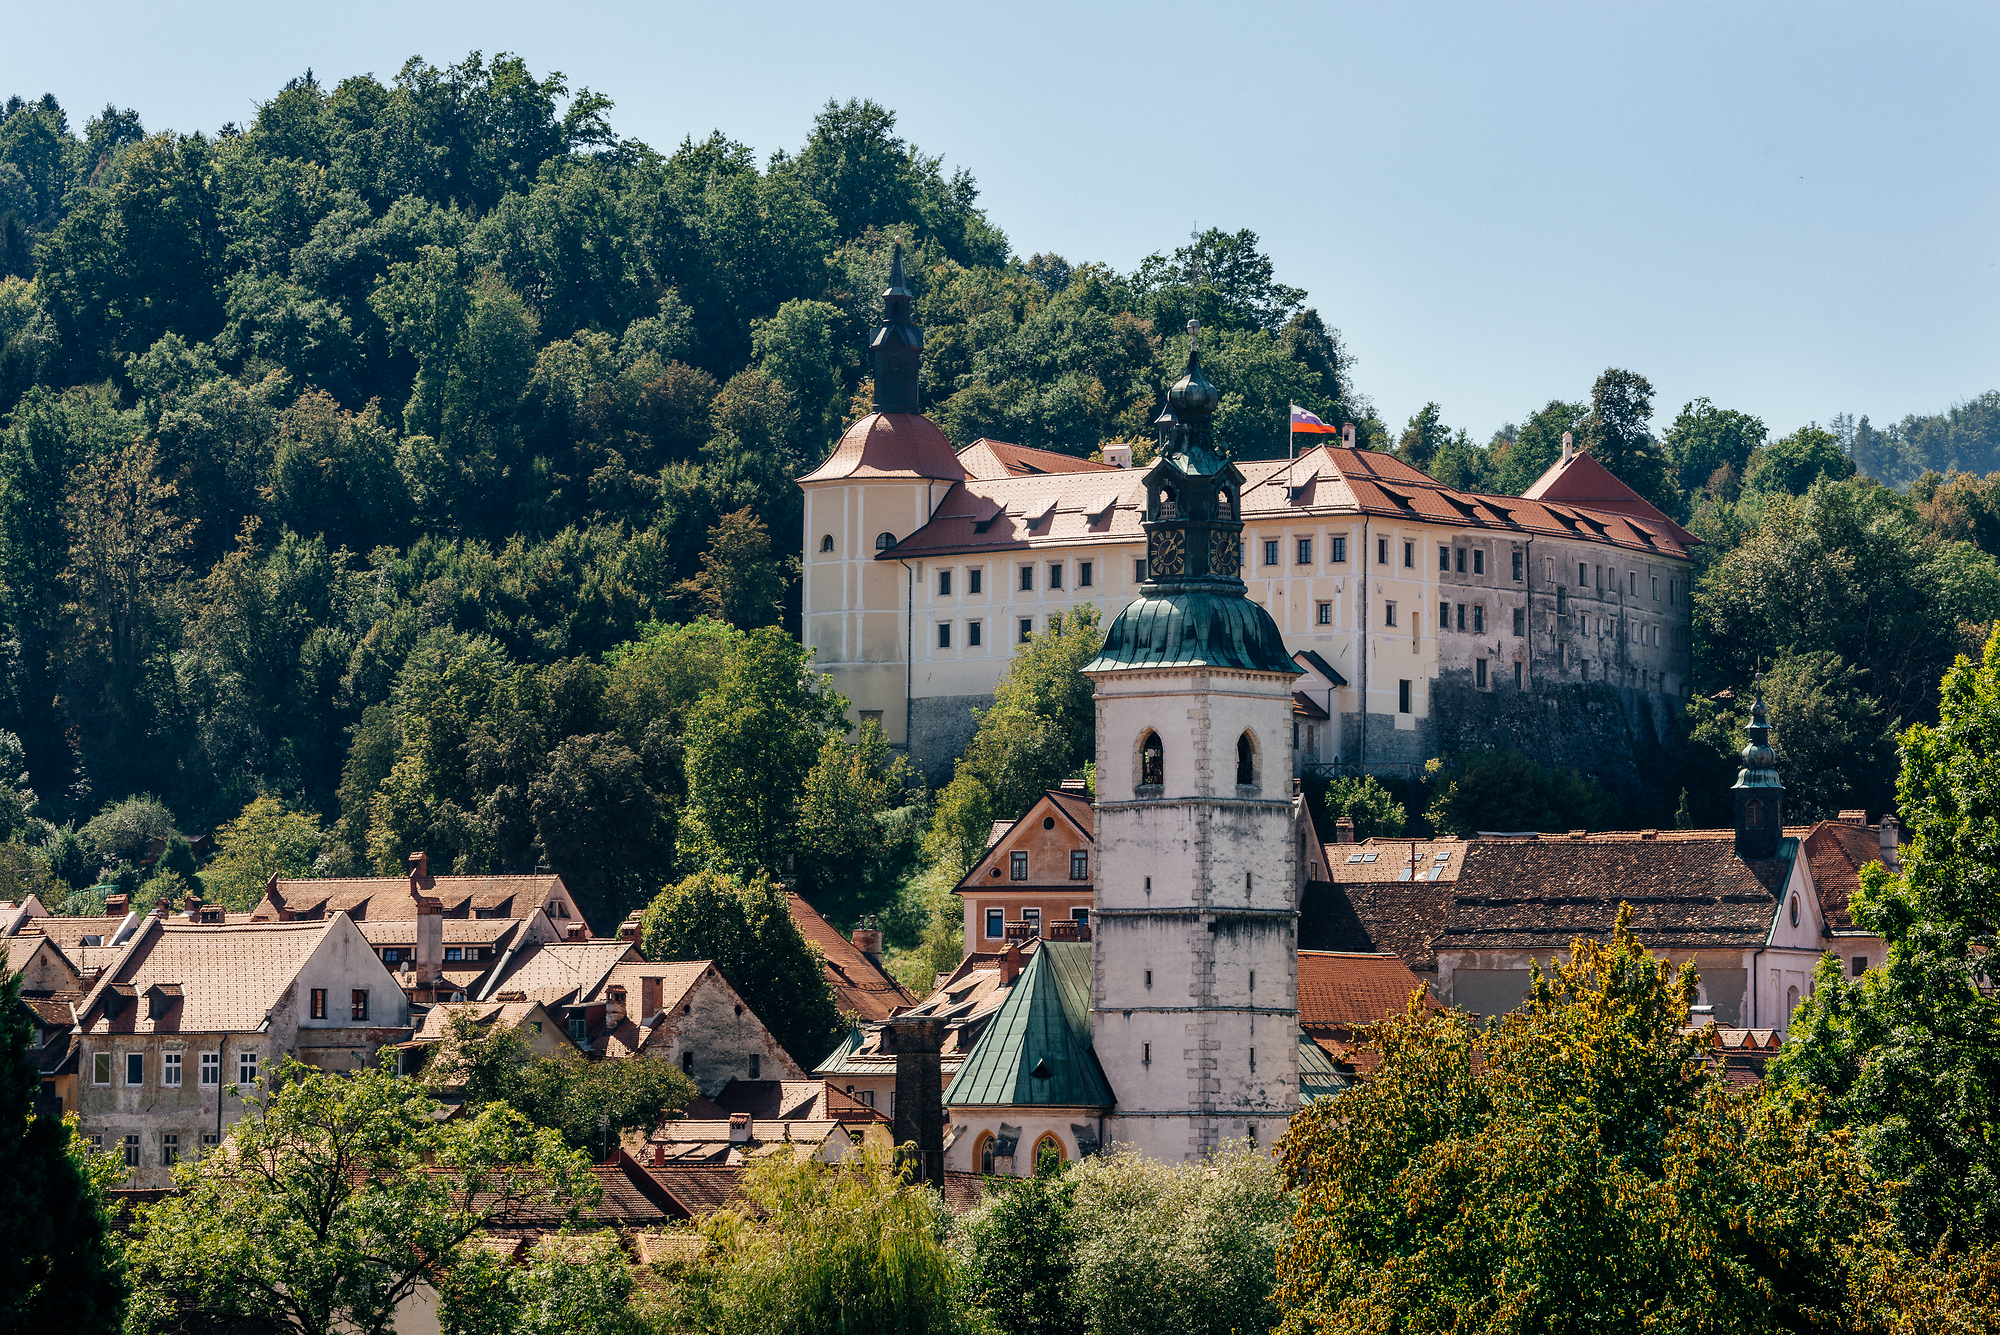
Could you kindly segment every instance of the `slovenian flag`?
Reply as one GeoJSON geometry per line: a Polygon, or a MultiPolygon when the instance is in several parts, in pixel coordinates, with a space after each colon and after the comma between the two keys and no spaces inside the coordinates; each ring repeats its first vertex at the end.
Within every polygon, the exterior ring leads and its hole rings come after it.
{"type": "Polygon", "coordinates": [[[1290,407],[1290,431],[1294,433],[1317,433],[1338,434],[1339,428],[1326,423],[1315,415],[1292,403],[1290,407]]]}

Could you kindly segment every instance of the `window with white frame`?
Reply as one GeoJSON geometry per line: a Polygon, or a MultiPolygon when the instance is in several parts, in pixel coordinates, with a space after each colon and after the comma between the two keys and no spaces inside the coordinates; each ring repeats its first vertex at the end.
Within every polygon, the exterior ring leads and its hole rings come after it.
{"type": "Polygon", "coordinates": [[[182,1084],[182,1071],[183,1053],[170,1051],[163,1054],[162,1073],[162,1083],[164,1087],[177,1088],[182,1084]]]}
{"type": "Polygon", "coordinates": [[[242,1085],[254,1084],[258,1080],[259,1054],[251,1050],[238,1053],[238,1065],[237,1084],[242,1085]]]}
{"type": "Polygon", "coordinates": [[[219,1085],[220,1081],[221,1060],[219,1052],[203,1052],[199,1058],[199,1083],[203,1086],[211,1087],[219,1085]]]}

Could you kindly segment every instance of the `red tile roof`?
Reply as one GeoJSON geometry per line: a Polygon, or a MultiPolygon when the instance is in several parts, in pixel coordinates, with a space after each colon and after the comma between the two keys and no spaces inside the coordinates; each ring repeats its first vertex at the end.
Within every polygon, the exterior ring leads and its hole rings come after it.
{"type": "Polygon", "coordinates": [[[1822,821],[1812,827],[1803,842],[1811,875],[1831,931],[1842,932],[1859,931],[1851,915],[1851,900],[1860,888],[1860,869],[1870,862],[1881,862],[1880,827],[1836,821],[1822,821]]]}
{"type": "Polygon", "coordinates": [[[942,432],[925,415],[909,413],[871,413],[851,426],[822,465],[797,481],[801,483],[892,477],[957,481],[966,473],[942,432]]]}
{"type": "Polygon", "coordinates": [[[830,924],[796,893],[786,892],[792,918],[807,940],[819,948],[824,958],[826,974],[839,1010],[859,1015],[863,1023],[882,1020],[914,1004],[918,999],[830,924]]]}
{"type": "MultiPolygon", "coordinates": [[[[1369,954],[1302,950],[1298,952],[1298,1003],[1302,1026],[1341,1027],[1375,1023],[1406,1010],[1412,993],[1425,988],[1423,982],[1392,952],[1369,954]]],[[[1426,993],[1427,1002],[1434,1010],[1438,1006],[1426,993]]]]}
{"type": "Polygon", "coordinates": [[[970,478],[985,480],[1040,474],[1121,471],[1114,466],[1052,451],[1032,448],[981,438],[957,453],[957,457],[970,478]]]}
{"type": "Polygon", "coordinates": [[[1624,515],[1649,525],[1664,524],[1683,542],[1697,541],[1621,481],[1592,456],[1586,453],[1576,453],[1568,460],[1555,463],[1523,493],[1525,499],[1567,503],[1596,511],[1624,515]]]}
{"type": "MultiPolygon", "coordinates": [[[[391,877],[278,879],[254,911],[259,920],[277,920],[286,912],[297,918],[326,917],[343,910],[358,922],[417,917],[409,876],[391,877]]],[[[569,896],[559,876],[551,874],[436,877],[423,877],[423,894],[441,901],[446,917],[465,917],[478,914],[508,918],[528,918],[556,897],[568,907],[569,896]]],[[[580,917],[562,920],[563,924],[582,921],[580,917]]]]}

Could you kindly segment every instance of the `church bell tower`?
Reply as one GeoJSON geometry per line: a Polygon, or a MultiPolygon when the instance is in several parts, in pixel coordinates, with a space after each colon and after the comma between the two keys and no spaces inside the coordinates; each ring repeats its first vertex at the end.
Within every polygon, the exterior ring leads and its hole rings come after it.
{"type": "Polygon", "coordinates": [[[1168,1162],[1200,1157],[1232,1138],[1272,1145],[1298,1107],[1296,828],[1291,796],[1291,690],[1297,671],[1268,612],[1246,598],[1240,571],[1242,473],[1216,452],[1210,419],[1221,397],[1199,368],[1198,329],[1192,321],[1188,371],[1171,389],[1159,420],[1160,454],[1145,476],[1148,580],[1108,628],[1104,649],[1083,671],[1094,682],[1097,713],[1096,871],[1092,1043],[1118,1104],[1106,1128],[1111,1139],[1168,1162]]]}
{"type": "Polygon", "coordinates": [[[1740,751],[1742,766],[1733,789],[1735,816],[1735,849],[1738,856],[1748,861],[1775,858],[1783,832],[1783,787],[1775,765],[1775,752],[1769,743],[1770,728],[1761,694],[1754,699],[1750,723],[1743,729],[1750,740],[1740,751]]]}

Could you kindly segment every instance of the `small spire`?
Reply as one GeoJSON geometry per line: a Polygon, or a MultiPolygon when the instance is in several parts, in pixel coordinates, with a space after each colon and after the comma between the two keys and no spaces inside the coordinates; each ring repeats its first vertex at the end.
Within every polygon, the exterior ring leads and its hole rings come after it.
{"type": "Polygon", "coordinates": [[[907,285],[902,259],[900,237],[894,243],[888,286],[883,293],[883,322],[873,333],[870,342],[874,374],[874,398],[876,411],[886,413],[919,413],[919,375],[922,345],[922,332],[914,323],[913,296],[907,285]]]}

